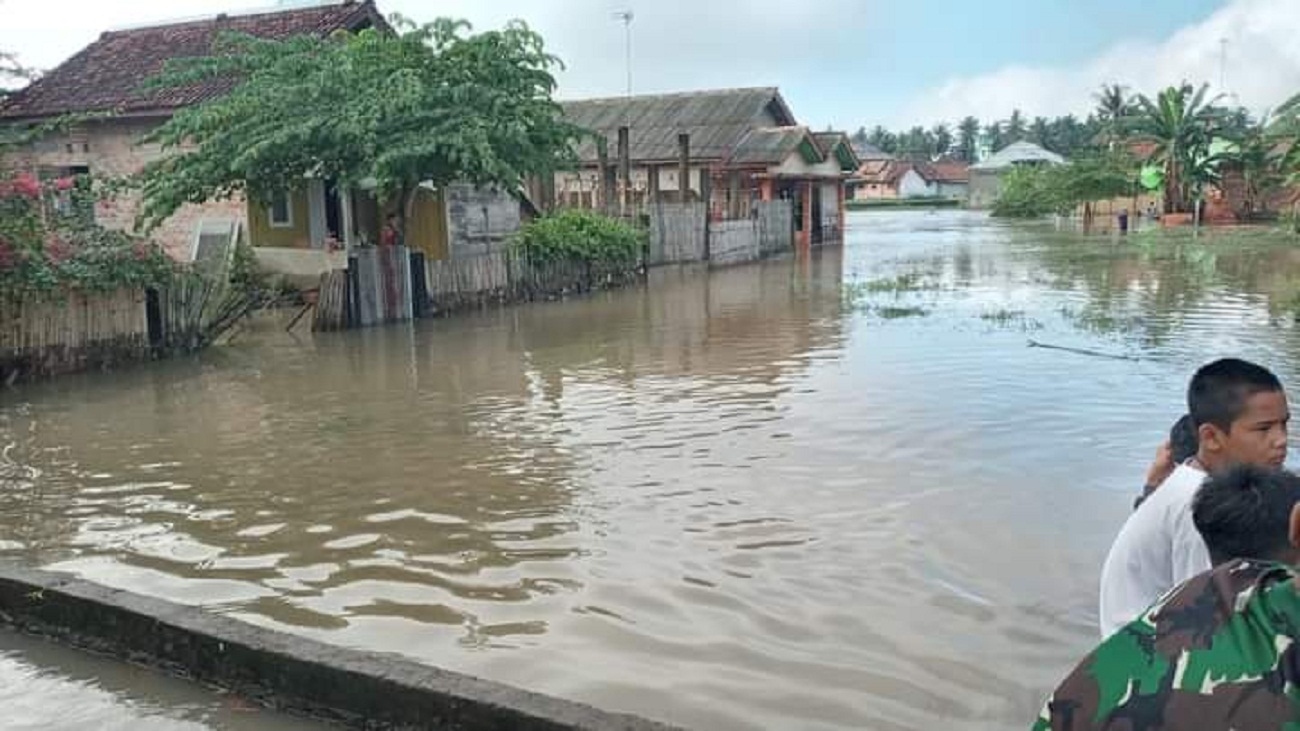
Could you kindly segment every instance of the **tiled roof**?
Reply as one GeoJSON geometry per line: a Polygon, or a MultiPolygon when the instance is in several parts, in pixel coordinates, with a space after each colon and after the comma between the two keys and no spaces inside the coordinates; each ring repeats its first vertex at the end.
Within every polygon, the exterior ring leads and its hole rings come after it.
{"type": "MultiPolygon", "coordinates": [[[[775,119],[778,126],[794,126],[796,121],[776,88],[747,88],[561,102],[568,121],[607,138],[610,160],[616,159],[617,128],[627,124],[630,128],[630,157],[638,161],[672,161],[678,157],[678,134],[689,133],[691,158],[699,160],[723,160],[730,156],[733,150],[752,129],[773,126],[768,115],[775,119]]],[[[594,140],[585,138],[578,148],[579,157],[583,163],[594,163],[598,158],[594,140]]]]}
{"type": "Polygon", "coordinates": [[[928,182],[955,183],[969,183],[969,165],[965,162],[950,160],[944,160],[924,164],[918,167],[918,171],[928,182]]]}
{"type": "Polygon", "coordinates": [[[888,159],[866,160],[858,170],[853,179],[858,182],[893,185],[909,170],[914,169],[914,164],[907,161],[888,159]]]}
{"type": "Polygon", "coordinates": [[[267,39],[281,39],[299,35],[325,35],[340,29],[355,30],[370,26],[387,27],[372,0],[346,0],[326,5],[234,15],[220,15],[206,19],[103,33],[97,40],[35,82],[0,103],[0,117],[35,118],[82,112],[111,111],[122,113],[165,113],[224,94],[232,86],[231,80],[214,80],[174,89],[140,91],[141,84],[161,71],[166,61],[175,58],[209,55],[217,32],[225,30],[241,32],[267,39]]]}

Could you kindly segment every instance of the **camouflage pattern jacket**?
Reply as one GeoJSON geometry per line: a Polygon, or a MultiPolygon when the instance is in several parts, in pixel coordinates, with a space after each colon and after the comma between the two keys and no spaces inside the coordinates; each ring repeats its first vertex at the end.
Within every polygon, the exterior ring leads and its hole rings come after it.
{"type": "Polygon", "coordinates": [[[1237,560],[1196,576],[1170,592],[1142,616],[1102,643],[1067,677],[1046,704],[1033,731],[1300,731],[1300,647],[1300,600],[1295,569],[1275,563],[1237,560]]]}

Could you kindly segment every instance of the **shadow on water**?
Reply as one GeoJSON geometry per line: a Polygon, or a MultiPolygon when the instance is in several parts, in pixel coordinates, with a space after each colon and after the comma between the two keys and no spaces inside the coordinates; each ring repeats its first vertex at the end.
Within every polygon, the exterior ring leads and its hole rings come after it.
{"type": "Polygon", "coordinates": [[[852,214],[845,248],[732,269],[656,269],[646,285],[563,302],[491,310],[399,327],[295,340],[271,322],[230,348],[190,360],[48,383],[0,395],[0,553],[350,646],[401,652],[427,662],[699,728],[928,729],[960,720],[962,728],[997,729],[1028,724],[1047,690],[1094,639],[1096,571],[1155,444],[1178,412],[1186,375],[1203,360],[1226,352],[1260,359],[1295,383],[1298,344],[1289,312],[1296,253],[1289,239],[1247,233],[1189,241],[1163,236],[1084,237],[952,211],[852,214]],[[1028,340],[1136,358],[1119,361],[1026,346],[1028,340]]]}

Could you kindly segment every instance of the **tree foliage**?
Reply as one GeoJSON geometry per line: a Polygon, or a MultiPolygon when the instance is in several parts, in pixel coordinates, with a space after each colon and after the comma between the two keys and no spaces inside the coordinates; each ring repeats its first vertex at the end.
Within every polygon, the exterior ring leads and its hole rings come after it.
{"type": "Polygon", "coordinates": [[[1016,218],[1032,218],[1054,213],[1067,214],[1083,203],[1132,195],[1137,189],[1137,163],[1125,153],[1098,153],[1077,159],[1066,165],[1046,166],[1026,166],[1012,170],[1003,178],[1001,190],[993,211],[994,216],[1016,218]]]}
{"type": "Polygon", "coordinates": [[[146,138],[171,153],[148,165],[141,175],[144,198],[142,224],[154,227],[186,203],[197,203],[243,192],[260,201],[301,184],[304,175],[332,179],[345,186],[372,186],[404,224],[420,182],[442,186],[459,180],[516,191],[526,176],[547,172],[570,160],[578,130],[566,122],[552,96],[558,59],[546,52],[542,38],[518,21],[499,31],[470,34],[467,23],[443,19],[418,27],[397,18],[398,34],[371,29],[328,37],[300,36],[281,41],[236,34],[221,35],[214,56],[171,61],[153,86],[180,87],[211,79],[233,80],[230,93],[182,110],[146,138]]]}
{"type": "Polygon", "coordinates": [[[1217,167],[1209,164],[1210,146],[1216,137],[1224,134],[1223,115],[1207,98],[1208,84],[1197,88],[1185,83],[1164,89],[1154,98],[1143,95],[1137,96],[1137,109],[1128,120],[1127,131],[1134,137],[1156,143],[1150,159],[1163,165],[1165,178],[1165,212],[1184,212],[1193,200],[1197,189],[1211,182],[1217,167]]]}

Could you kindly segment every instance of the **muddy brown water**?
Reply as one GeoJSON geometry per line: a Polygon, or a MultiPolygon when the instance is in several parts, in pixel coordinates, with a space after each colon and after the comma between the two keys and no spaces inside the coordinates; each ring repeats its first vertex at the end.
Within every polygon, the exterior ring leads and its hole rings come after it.
{"type": "Polygon", "coordinates": [[[1196,365],[1216,355],[1237,354],[1265,361],[1295,385],[1300,342],[1290,312],[1300,255],[1286,237],[1239,231],[1203,237],[1083,237],[1039,225],[1005,225],[970,212],[852,214],[847,245],[811,257],[714,271],[657,271],[647,287],[362,332],[294,338],[269,325],[201,358],[62,380],[0,393],[0,548],[7,556],[344,645],[406,654],[420,661],[701,729],[1026,728],[1046,693],[1093,642],[1098,568],[1162,433],[1179,413],[1184,382],[1196,365]],[[1115,360],[1026,346],[1029,340],[1126,356],[1115,360]]]}

